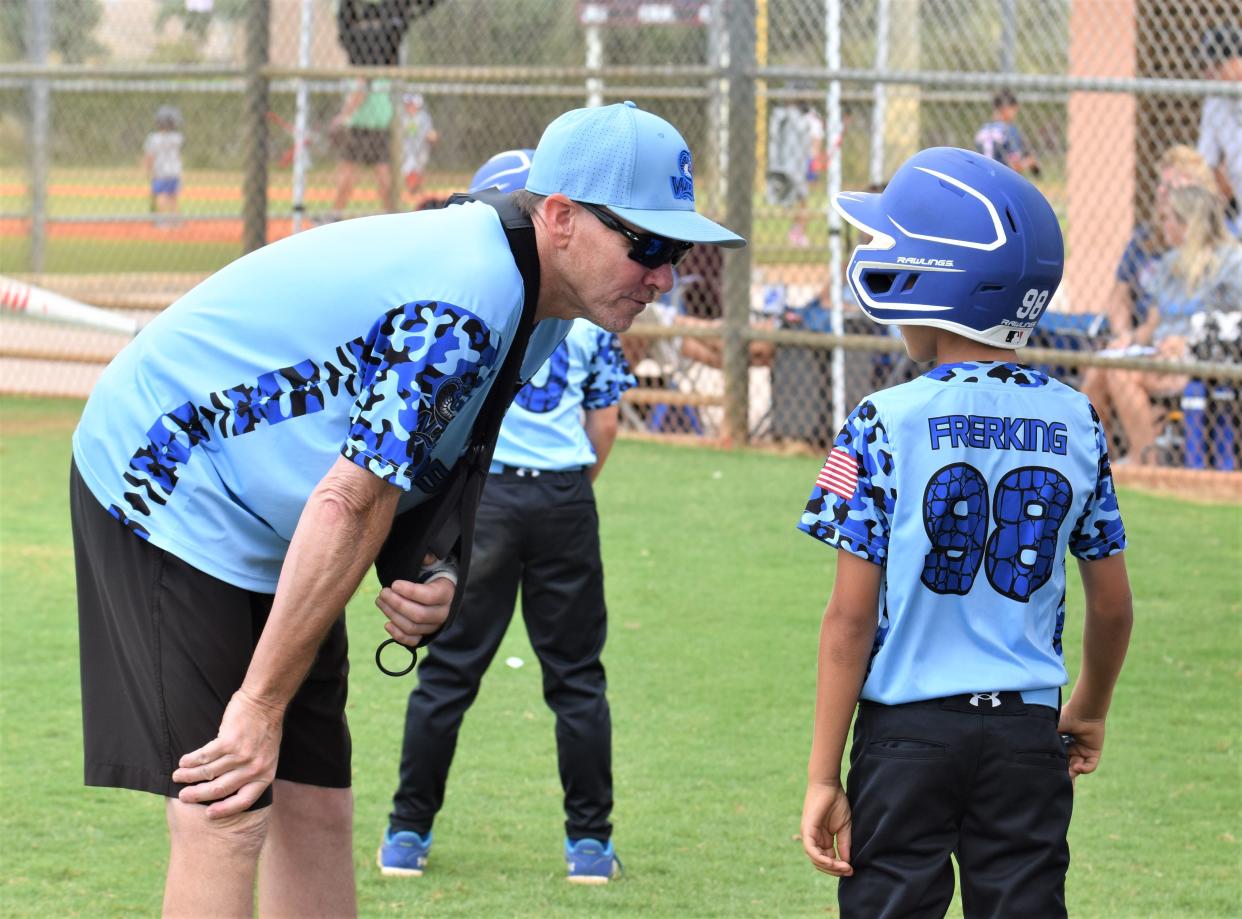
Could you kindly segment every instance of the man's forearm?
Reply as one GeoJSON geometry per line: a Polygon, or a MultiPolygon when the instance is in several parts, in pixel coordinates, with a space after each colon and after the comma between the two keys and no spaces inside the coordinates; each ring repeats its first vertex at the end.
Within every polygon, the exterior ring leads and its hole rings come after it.
{"type": "Polygon", "coordinates": [[[241,688],[252,699],[270,707],[283,709],[301,684],[327,631],[345,606],[375,558],[391,525],[399,492],[358,467],[343,470],[340,464],[353,465],[341,458],[311,496],[297,525],[281,574],[273,606],[241,688]]]}

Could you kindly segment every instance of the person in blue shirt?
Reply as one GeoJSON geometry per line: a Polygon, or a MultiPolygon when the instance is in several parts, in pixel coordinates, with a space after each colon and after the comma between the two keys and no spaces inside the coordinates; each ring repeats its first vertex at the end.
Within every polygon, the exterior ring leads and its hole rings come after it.
{"type": "MultiPolygon", "coordinates": [[[[602,884],[621,874],[612,841],[611,725],[602,655],[607,623],[597,512],[592,488],[615,441],[621,393],[636,384],[615,334],[576,320],[566,338],[516,397],[503,422],[477,519],[471,569],[460,614],[430,648],[419,666],[419,685],[408,697],[398,790],[376,862],[385,876],[420,876],[426,868],[435,818],[442,805],[460,726],[510,623],[520,590],[524,623],[543,672],[544,699],[556,715],[556,737],[566,819],[565,858],[570,882],[602,884]]],[[[524,186],[532,151],[513,150],[493,156],[472,179],[471,191],[494,186],[508,192],[524,186]]]]}
{"type": "MultiPolygon", "coordinates": [[[[348,664],[343,609],[383,545],[397,513],[417,514],[464,460],[476,419],[502,366],[523,312],[524,284],[496,210],[480,201],[432,211],[371,217],[317,228],[257,250],[209,277],[157,317],[111,362],[93,391],[74,436],[71,496],[79,610],[86,783],[148,791],[165,797],[171,848],[163,908],[172,915],[250,914],[260,850],[259,910],[266,914],[348,916],[356,911],[351,848],[350,738],[344,714],[348,664]]],[[[616,333],[673,283],[673,267],[694,243],[740,247],[744,240],[695,212],[692,157],[676,127],[630,103],[567,112],[548,125],[534,154],[528,187],[511,198],[532,220],[541,281],[518,380],[528,381],[556,350],[577,318],[616,333]]],[[[454,581],[444,576],[422,583],[394,579],[376,599],[391,638],[413,648],[444,625],[453,601],[454,581]]]]}
{"type": "Polygon", "coordinates": [[[873,238],[853,251],[847,274],[862,309],[875,321],[898,326],[911,359],[935,365],[918,379],[868,396],[851,412],[813,486],[798,528],[838,551],[835,583],[822,622],[813,740],[801,828],[803,845],[815,868],[840,878],[838,897],[842,917],[943,916],[953,895],[956,857],[965,916],[1063,916],[1073,777],[1096,770],[1100,759],[1106,718],[1133,622],[1123,550],[1126,545],[1101,422],[1085,397],[1042,372],[1013,362],[1012,350],[1025,344],[1063,276],[1063,242],[1053,210],[1034,186],[1011,169],[971,151],[931,147],[906,161],[882,194],[840,193],[833,203],[845,219],[873,238]],[[1072,694],[1063,708],[1066,554],[1077,557],[1086,599],[1082,665],[1072,694]],[[847,784],[839,778],[845,739],[857,708],[847,784]]]}
{"type": "Polygon", "coordinates": [[[1019,107],[1018,99],[1010,89],[1000,89],[993,98],[992,118],[980,127],[975,136],[976,150],[981,154],[1004,164],[1021,173],[1028,173],[1037,177],[1042,173],[1038,158],[1029,150],[1020,130],[1015,123],[1019,107]]]}

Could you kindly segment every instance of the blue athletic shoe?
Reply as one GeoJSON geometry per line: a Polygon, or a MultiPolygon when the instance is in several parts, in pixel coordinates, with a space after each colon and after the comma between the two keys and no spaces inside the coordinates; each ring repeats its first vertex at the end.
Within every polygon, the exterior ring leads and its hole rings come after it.
{"type": "Polygon", "coordinates": [[[393,832],[390,828],[385,831],[383,842],[377,853],[377,863],[383,876],[394,877],[418,877],[422,875],[427,864],[429,852],[432,842],[432,834],[429,830],[425,837],[413,831],[401,831],[393,832]]]}
{"type": "Polygon", "coordinates": [[[603,885],[622,876],[622,865],[615,853],[611,840],[606,843],[590,838],[583,838],[575,841],[567,839],[565,843],[565,855],[568,869],[567,880],[573,883],[603,885]]]}

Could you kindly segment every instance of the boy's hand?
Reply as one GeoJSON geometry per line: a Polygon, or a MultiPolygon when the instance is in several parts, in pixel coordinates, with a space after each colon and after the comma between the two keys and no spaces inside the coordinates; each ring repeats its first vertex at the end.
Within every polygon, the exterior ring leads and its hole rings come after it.
{"type": "Polygon", "coordinates": [[[1070,778],[1075,779],[1079,775],[1093,772],[1098,766],[1102,751],[1105,732],[1105,719],[1087,719],[1076,717],[1067,706],[1062,711],[1058,727],[1059,733],[1072,735],[1074,739],[1067,749],[1070,778]]]}
{"type": "Polygon", "coordinates": [[[849,863],[851,839],[851,812],[844,790],[839,783],[826,784],[810,783],[807,790],[801,824],[801,836],[804,849],[817,870],[838,877],[852,876],[853,870],[849,863]]]}

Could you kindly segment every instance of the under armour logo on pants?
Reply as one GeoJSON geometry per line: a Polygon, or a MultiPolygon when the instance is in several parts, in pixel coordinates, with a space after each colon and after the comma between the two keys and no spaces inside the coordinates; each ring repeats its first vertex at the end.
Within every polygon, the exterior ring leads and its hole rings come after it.
{"type": "Polygon", "coordinates": [[[992,708],[1001,706],[1000,691],[991,691],[993,692],[973,693],[969,701],[971,705],[975,707],[979,706],[981,699],[990,702],[992,708]]]}

